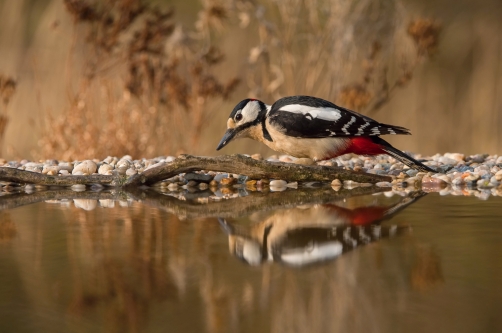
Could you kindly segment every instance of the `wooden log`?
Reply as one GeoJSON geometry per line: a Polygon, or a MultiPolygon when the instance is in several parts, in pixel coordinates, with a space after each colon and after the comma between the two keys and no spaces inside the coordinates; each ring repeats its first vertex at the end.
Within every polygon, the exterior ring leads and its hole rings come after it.
{"type": "Polygon", "coordinates": [[[329,182],[337,178],[342,181],[349,180],[361,183],[391,182],[391,177],[347,170],[335,167],[312,165],[314,166],[300,165],[291,163],[273,162],[252,159],[243,155],[226,155],[214,157],[205,157],[186,155],[182,155],[170,163],[164,163],[146,170],[139,174],[129,177],[117,174],[111,175],[69,175],[63,176],[42,174],[13,168],[0,167],[0,181],[35,184],[50,186],[70,186],[78,184],[90,185],[95,184],[107,186],[131,188],[143,185],[151,185],[157,182],[174,176],[183,173],[202,170],[215,171],[244,175],[251,179],[280,179],[290,181],[316,181],[329,182]]]}

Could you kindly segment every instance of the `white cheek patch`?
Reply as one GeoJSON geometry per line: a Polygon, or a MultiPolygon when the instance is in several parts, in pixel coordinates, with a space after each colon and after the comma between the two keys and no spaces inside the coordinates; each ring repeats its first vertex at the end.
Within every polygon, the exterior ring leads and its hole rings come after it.
{"type": "Polygon", "coordinates": [[[290,104],[292,105],[287,105],[280,108],[280,111],[284,111],[306,115],[309,114],[314,118],[323,119],[321,120],[331,121],[335,122],[341,118],[341,113],[339,109],[333,108],[312,107],[304,105],[296,104],[290,104]]]}
{"type": "Polygon", "coordinates": [[[260,111],[260,107],[258,102],[256,101],[251,101],[242,109],[241,113],[243,117],[238,123],[242,124],[254,121],[257,118],[260,111]]]}

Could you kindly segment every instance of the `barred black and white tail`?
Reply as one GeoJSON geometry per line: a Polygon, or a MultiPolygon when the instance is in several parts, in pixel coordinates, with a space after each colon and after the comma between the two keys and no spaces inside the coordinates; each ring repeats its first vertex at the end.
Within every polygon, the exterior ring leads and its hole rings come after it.
{"type": "Polygon", "coordinates": [[[374,143],[381,145],[381,149],[394,158],[411,168],[414,169],[425,172],[432,172],[436,173],[436,171],[420,162],[403,152],[395,148],[386,141],[376,136],[373,140],[374,143]]]}

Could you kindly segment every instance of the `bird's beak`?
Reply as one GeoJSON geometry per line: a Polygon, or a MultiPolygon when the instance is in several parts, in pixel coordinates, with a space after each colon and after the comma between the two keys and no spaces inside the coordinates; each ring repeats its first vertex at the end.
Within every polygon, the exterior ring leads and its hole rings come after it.
{"type": "Polygon", "coordinates": [[[220,150],[221,149],[225,146],[234,138],[238,131],[234,128],[229,128],[225,133],[223,137],[217,147],[216,150],[220,150]]]}

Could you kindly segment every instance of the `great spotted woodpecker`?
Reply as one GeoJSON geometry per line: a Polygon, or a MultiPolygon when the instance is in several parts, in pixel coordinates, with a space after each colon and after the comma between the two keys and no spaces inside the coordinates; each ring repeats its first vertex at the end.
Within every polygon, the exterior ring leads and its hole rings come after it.
{"type": "Polygon", "coordinates": [[[410,131],[402,127],[380,123],[366,116],[344,108],[322,99],[309,96],[292,96],[279,99],[272,105],[267,105],[261,101],[254,99],[246,99],[237,104],[231,113],[227,122],[227,130],[216,149],[220,150],[235,138],[251,138],[263,143],[272,149],[299,158],[310,158],[316,161],[328,159],[349,153],[361,155],[371,155],[388,154],[411,168],[427,172],[435,171],[389,144],[378,136],[389,134],[395,135],[399,134],[410,135],[410,131]]]}

